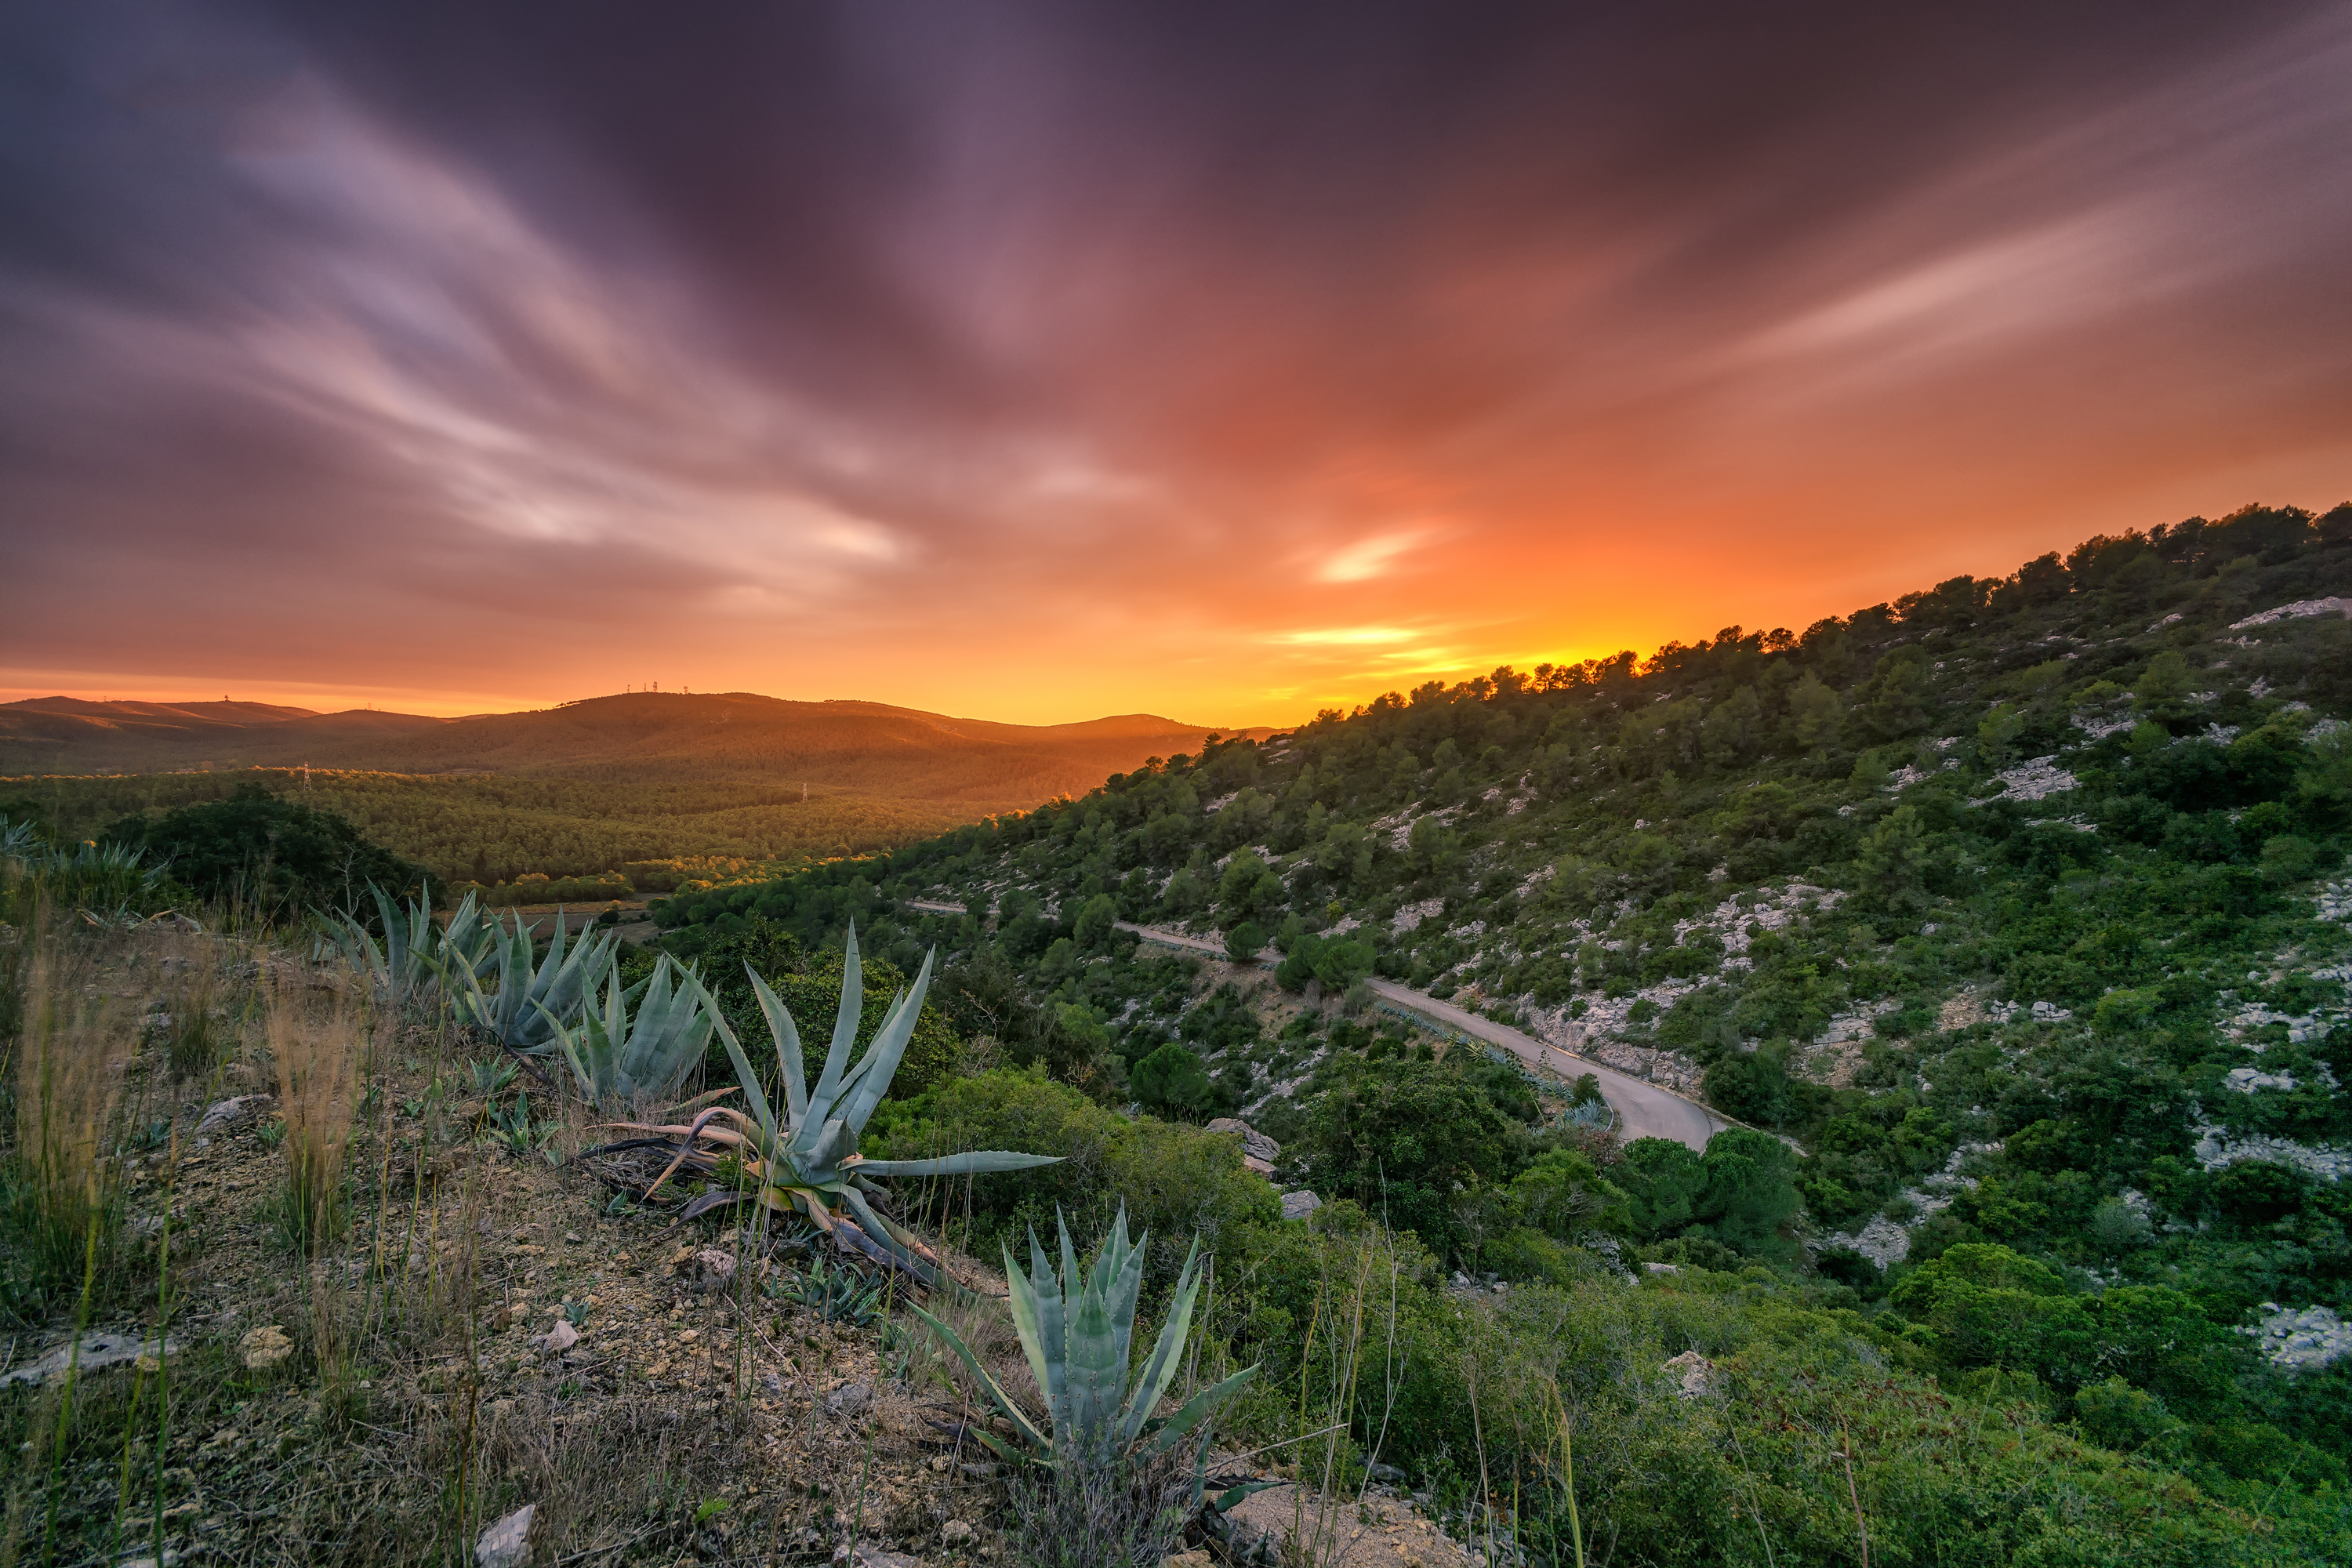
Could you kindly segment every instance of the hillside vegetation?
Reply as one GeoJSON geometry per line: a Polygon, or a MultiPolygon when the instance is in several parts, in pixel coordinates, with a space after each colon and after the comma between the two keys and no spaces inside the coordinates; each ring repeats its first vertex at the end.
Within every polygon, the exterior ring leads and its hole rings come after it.
{"type": "Polygon", "coordinates": [[[735,879],[826,858],[873,854],[989,816],[1095,787],[1107,775],[1198,744],[1206,731],[1144,714],[1043,727],[961,720],[866,702],[789,702],[758,696],[636,693],[535,711],[452,721],[368,711],[326,714],[247,703],[95,703],[47,698],[0,707],[0,765],[21,771],[0,782],[0,813],[37,819],[68,838],[94,837],[135,815],[151,818],[256,786],[337,813],[444,883],[514,884],[525,876],[628,881],[638,892],[735,879]]]}
{"type": "MultiPolygon", "coordinates": [[[[2065,1467],[2132,1457],[2238,1508],[2249,1548],[2284,1506],[2343,1531],[2352,1304],[2352,1113],[2337,1086],[2352,1070],[2345,997],[2352,885],[2337,880],[2352,828],[2352,505],[2324,515],[2269,507],[2089,542],[1994,581],[1962,577],[1797,631],[1730,628],[1695,644],[1392,694],[1267,741],[1219,741],[1069,800],[864,861],[667,901],[665,944],[688,954],[775,930],[808,945],[836,943],[848,918],[903,967],[932,942],[950,952],[942,1005],[1002,1059],[1176,1122],[1237,1110],[1286,1144],[1278,1174],[1409,1226],[1454,1275],[1555,1289],[1643,1264],[1681,1268],[1752,1337],[1784,1311],[1831,1312],[1784,1330],[1898,1380],[1852,1407],[1901,1406],[1900,1377],[1932,1376],[1964,1403],[1946,1425],[2053,1421],[2087,1444],[2065,1467]],[[1590,1093],[1433,1037],[1372,1008],[1360,977],[1374,972],[1705,1100],[1737,1123],[1705,1150],[1610,1137],[1590,1093]],[[1122,922],[1184,928],[1281,961],[1223,965],[1139,946],[1122,922]]],[[[935,1086],[913,1125],[1031,1123],[1012,1073],[935,1086]]],[[[2118,1560],[2161,1560],[2151,1514],[2114,1537],[2118,1560]]],[[[1822,1386],[1782,1369],[1739,1395],[1769,1403],[1822,1386]]],[[[1039,1201],[996,1177],[1007,1226],[1039,1201]]],[[[1235,1320],[1235,1343],[1275,1350],[1280,1334],[1235,1320]]],[[[1516,1309],[1477,1332],[1537,1332],[1516,1309]]]]}
{"type": "Polygon", "coordinates": [[[439,883],[512,883],[527,874],[574,879],[617,872],[639,890],[668,890],[688,880],[723,880],[771,864],[875,853],[968,822],[980,814],[976,808],[829,790],[802,797],[801,790],[725,781],[622,784],[502,774],[469,776],[258,769],[212,773],[0,780],[0,811],[46,821],[66,838],[94,837],[131,817],[152,818],[253,788],[335,812],[376,842],[428,868],[439,883]]]}

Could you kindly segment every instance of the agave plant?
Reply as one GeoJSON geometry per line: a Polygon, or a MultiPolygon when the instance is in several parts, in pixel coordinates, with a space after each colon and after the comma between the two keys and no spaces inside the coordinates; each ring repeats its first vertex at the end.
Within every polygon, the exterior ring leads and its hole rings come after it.
{"type": "MultiPolygon", "coordinates": [[[[362,921],[345,914],[333,937],[345,957],[365,978],[376,997],[396,1005],[425,1002],[440,981],[440,931],[434,921],[428,897],[415,897],[398,907],[383,890],[371,882],[368,888],[376,903],[385,939],[380,946],[362,921]]],[[[469,892],[459,915],[469,913],[474,895],[469,892]]]]}
{"type": "Polygon", "coordinates": [[[495,967],[500,944],[500,929],[496,920],[479,904],[478,891],[470,889],[440,930],[435,954],[443,973],[443,985],[453,990],[464,982],[450,978],[461,970],[478,980],[495,967]]]}
{"type": "Polygon", "coordinates": [[[593,1103],[638,1109],[673,1095],[702,1057],[712,1033],[717,1008],[691,968],[678,968],[666,952],[649,978],[624,991],[617,963],[608,969],[603,1009],[589,1005],[576,1028],[549,1015],[548,1021],[583,1094],[593,1103]]]}
{"type": "Polygon", "coordinates": [[[87,914],[102,914],[112,924],[136,921],[131,908],[161,883],[168,863],[148,863],[142,847],[85,841],[66,848],[45,841],[32,824],[0,821],[0,862],[5,862],[8,883],[24,882],[26,894],[80,909],[87,914]]]}
{"type": "Polygon", "coordinates": [[[912,1308],[961,1359],[1028,1447],[1025,1456],[980,1427],[973,1433],[1007,1458],[1024,1458],[1060,1467],[1094,1466],[1162,1454],[1191,1436],[1260,1370],[1253,1365],[1197,1394],[1171,1416],[1160,1419],[1156,1411],[1179,1371],[1200,1284],[1197,1236],[1188,1254],[1159,1340],[1129,1385],[1131,1342],[1149,1236],[1130,1247],[1123,1207],[1088,1269],[1078,1268],[1066,1224],[1057,1213],[1062,1268],[1059,1279],[1032,1230],[1032,1268],[1024,1275],[1007,1246],[1004,1259],[1014,1325],[1048,1414],[1043,1427],[1005,1393],[954,1331],[919,1307],[912,1308]]]}
{"type": "Polygon", "coordinates": [[[766,1282],[763,1289],[771,1298],[810,1310],[824,1322],[846,1322],[856,1327],[866,1327],[882,1315],[887,1304],[889,1278],[886,1272],[868,1276],[845,1265],[828,1266],[823,1259],[816,1259],[805,1274],[791,1270],[766,1282]]]}
{"type": "Polygon", "coordinates": [[[515,1054],[533,1058],[557,1049],[556,1027],[579,1017],[594,980],[610,967],[617,934],[583,935],[569,950],[561,907],[555,933],[546,958],[534,966],[530,930],[518,910],[510,931],[502,926],[492,927],[497,988],[486,992],[480,974],[454,962],[444,964],[461,1016],[515,1054]]]}
{"type": "Polygon", "coordinates": [[[621,1124],[655,1136],[607,1148],[664,1146],[676,1155],[644,1194],[649,1198],[680,1168],[725,1184],[686,1206],[685,1218],[724,1205],[750,1202],[781,1213],[796,1208],[826,1234],[877,1260],[905,1268],[927,1283],[934,1281],[937,1258],[920,1238],[877,1212],[870,1200],[884,1194],[875,1178],[888,1176],[952,1176],[1025,1169],[1056,1163],[1059,1157],[997,1151],[964,1152],[921,1160],[870,1161],[857,1153],[857,1138],[887,1091],[915,1027],[929,982],[934,957],[928,955],[911,989],[896,999],[862,1058],[849,1065],[863,1009],[862,969],[853,925],[848,936],[841,996],[831,1047],[815,1087],[806,1088],[800,1036],[789,1012],[757,972],[745,965],[773,1039],[786,1104],[784,1117],[777,1117],[747,1056],[726,1018],[712,1008],[714,1026],[734,1066],[750,1111],[713,1106],[683,1125],[621,1124]]]}

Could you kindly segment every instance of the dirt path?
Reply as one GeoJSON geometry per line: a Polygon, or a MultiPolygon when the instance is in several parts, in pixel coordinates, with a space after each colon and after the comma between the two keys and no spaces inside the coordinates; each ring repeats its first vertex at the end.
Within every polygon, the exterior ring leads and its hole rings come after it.
{"type": "MultiPolygon", "coordinates": [[[[1663,1137],[1702,1151],[1714,1131],[1729,1125],[1694,1101],[1391,980],[1372,976],[1367,983],[1389,1005],[1443,1032],[1464,1036],[1507,1049],[1536,1068],[1570,1079],[1591,1073],[1597,1080],[1605,1100],[1620,1116],[1622,1138],[1663,1137]]],[[[1222,944],[1161,929],[1119,922],[1119,929],[1132,931],[1152,943],[1223,959],[1228,957],[1222,944]]],[[[1273,955],[1270,948],[1260,958],[1273,955]]]]}

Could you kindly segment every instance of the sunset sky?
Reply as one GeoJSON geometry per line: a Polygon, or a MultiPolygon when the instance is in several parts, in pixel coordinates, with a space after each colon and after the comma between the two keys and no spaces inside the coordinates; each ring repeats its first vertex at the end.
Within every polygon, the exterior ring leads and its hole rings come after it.
{"type": "Polygon", "coordinates": [[[1286,722],[1420,680],[1813,619],[2109,532],[2261,500],[2323,508],[2352,496],[2352,8],[2341,4],[1613,5],[950,3],[122,5],[88,0],[0,15],[0,694],[237,699],[452,713],[537,705],[639,685],[844,697],[1040,723],[1137,710],[1216,723],[1286,722]]]}

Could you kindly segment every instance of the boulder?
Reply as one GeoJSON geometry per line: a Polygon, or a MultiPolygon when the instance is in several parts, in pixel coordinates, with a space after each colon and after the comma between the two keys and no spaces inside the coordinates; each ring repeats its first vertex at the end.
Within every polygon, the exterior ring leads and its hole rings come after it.
{"type": "Polygon", "coordinates": [[[1241,1138],[1244,1162],[1249,1167],[1262,1174],[1269,1174],[1280,1152],[1280,1143],[1235,1118],[1216,1118],[1205,1124],[1209,1132],[1238,1134],[1241,1138]]]}
{"type": "Polygon", "coordinates": [[[1321,1206],[1321,1199],[1311,1191],[1304,1189],[1283,1194],[1280,1198],[1282,1216],[1285,1220],[1304,1219],[1321,1206]]]}
{"type": "Polygon", "coordinates": [[[528,1560],[530,1533],[536,1504],[529,1504],[488,1525],[478,1541],[475,1555],[478,1568],[520,1568],[528,1560]]]}
{"type": "Polygon", "coordinates": [[[153,1372],[159,1368],[155,1358],[162,1353],[178,1354],[179,1343],[147,1341],[109,1331],[92,1331],[53,1350],[47,1354],[0,1374],[0,1387],[18,1383],[48,1384],[63,1383],[69,1372],[88,1373],[128,1362],[137,1362],[142,1371],[153,1372]]]}

